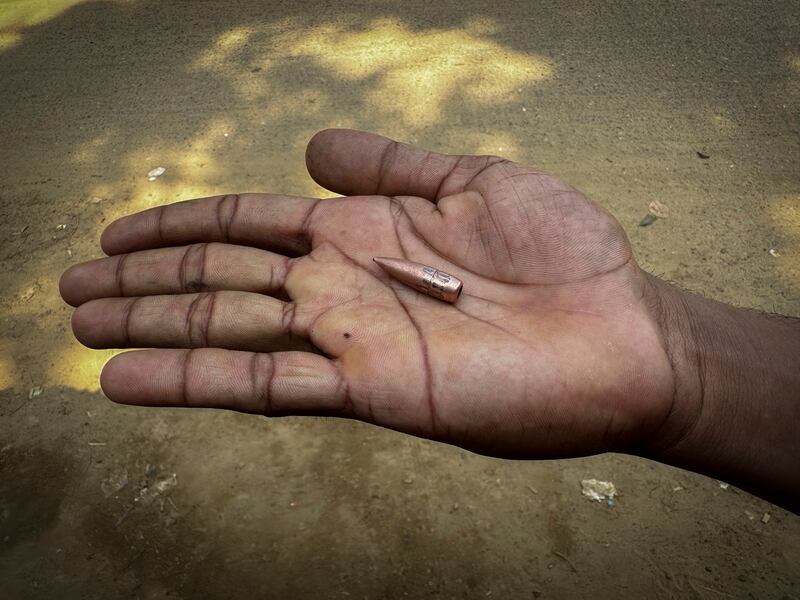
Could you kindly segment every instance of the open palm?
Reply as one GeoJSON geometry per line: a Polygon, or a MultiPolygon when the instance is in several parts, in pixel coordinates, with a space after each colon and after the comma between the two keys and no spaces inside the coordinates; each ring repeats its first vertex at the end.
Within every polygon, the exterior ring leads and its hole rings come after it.
{"type": "Polygon", "coordinates": [[[650,305],[647,278],[634,261],[625,233],[613,217],[558,180],[496,157],[449,156],[431,153],[362,132],[329,130],[316,135],[307,152],[308,171],[320,184],[346,197],[325,200],[252,194],[207,198],[152,209],[112,223],[101,240],[108,257],[73,267],[61,279],[62,296],[77,308],[72,323],[77,339],[92,347],[157,347],[117,356],[106,365],[101,380],[105,393],[114,401],[145,405],[212,406],[270,415],[319,414],[356,418],[495,455],[522,457],[570,456],[630,448],[653,433],[669,414],[674,391],[672,373],[650,305]],[[388,278],[371,259],[376,256],[399,257],[434,266],[464,280],[464,292],[453,306],[425,296],[388,278]]]}

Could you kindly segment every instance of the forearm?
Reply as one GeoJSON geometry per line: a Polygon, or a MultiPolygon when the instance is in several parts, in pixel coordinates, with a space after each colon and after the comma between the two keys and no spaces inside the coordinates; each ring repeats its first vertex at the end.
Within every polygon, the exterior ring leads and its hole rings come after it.
{"type": "Polygon", "coordinates": [[[683,291],[650,275],[653,309],[663,331],[665,347],[673,367],[676,391],[672,410],[654,441],[643,454],[656,460],[709,475],[727,481],[800,513],[800,320],[763,314],[750,310],[736,308],[683,291]]]}

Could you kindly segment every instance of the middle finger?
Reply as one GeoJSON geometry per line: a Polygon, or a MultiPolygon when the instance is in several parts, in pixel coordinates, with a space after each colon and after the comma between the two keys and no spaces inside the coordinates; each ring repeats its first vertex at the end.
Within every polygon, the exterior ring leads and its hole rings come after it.
{"type": "Polygon", "coordinates": [[[83,344],[93,348],[116,348],[139,347],[182,348],[212,347],[263,352],[294,350],[315,351],[315,347],[308,339],[307,320],[294,303],[281,301],[267,296],[244,292],[221,291],[195,294],[149,296],[130,298],[104,298],[89,301],[78,307],[73,315],[72,325],[76,338],[83,344]]]}
{"type": "Polygon", "coordinates": [[[148,250],[102,258],[73,266],[63,274],[60,284],[62,296],[73,307],[96,298],[144,296],[162,294],[176,294],[220,290],[233,290],[255,292],[273,295],[282,295],[285,281],[292,259],[279,254],[250,247],[218,243],[201,243],[188,246],[148,250]]]}

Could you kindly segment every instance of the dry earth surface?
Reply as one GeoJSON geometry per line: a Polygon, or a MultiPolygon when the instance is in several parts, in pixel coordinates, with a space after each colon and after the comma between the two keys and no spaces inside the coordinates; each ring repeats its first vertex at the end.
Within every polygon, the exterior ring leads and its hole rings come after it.
{"type": "Polygon", "coordinates": [[[222,412],[127,408],[110,404],[98,390],[97,374],[110,353],[86,350],[71,338],[68,309],[57,296],[57,277],[70,263],[99,256],[98,233],[114,217],[161,203],[236,190],[323,194],[304,173],[304,143],[319,129],[335,125],[369,129],[445,152],[501,154],[557,174],[611,210],[624,223],[642,266],[689,289],[738,305],[795,315],[800,313],[800,8],[798,2],[480,2],[476,0],[384,2],[0,0],[0,216],[3,230],[0,311],[0,578],[3,598],[699,598],[800,599],[800,519],[753,496],[699,475],[620,455],[551,462],[505,462],[352,422],[306,418],[265,419],[222,412]],[[614,508],[582,498],[579,481],[589,476],[613,481],[621,492],[614,508]],[[644,228],[637,225],[654,199],[669,206],[670,216],[644,228]],[[146,173],[159,165],[167,172],[152,182],[146,173]]]}

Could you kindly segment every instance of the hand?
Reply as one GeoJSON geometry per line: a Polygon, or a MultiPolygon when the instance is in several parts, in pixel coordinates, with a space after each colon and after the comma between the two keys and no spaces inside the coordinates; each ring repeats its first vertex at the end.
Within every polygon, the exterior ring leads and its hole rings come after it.
{"type": "Polygon", "coordinates": [[[325,200],[257,194],[204,198],[148,210],[113,222],[102,235],[102,247],[109,257],[71,267],[61,279],[62,297],[76,308],[72,322],[76,337],[91,348],[137,347],[160,348],[121,354],[107,364],[100,379],[104,391],[113,401],[142,405],[218,407],[268,415],[317,414],[354,418],[494,455],[520,457],[569,456],[635,448],[675,416],[675,381],[654,311],[653,287],[636,263],[623,229],[612,216],[557,179],[493,156],[448,156],[427,152],[368,133],[330,130],[317,134],[308,145],[307,165],[314,180],[345,197],[325,200]],[[430,265],[463,279],[465,291],[453,306],[425,296],[389,279],[371,259],[376,256],[399,257],[430,265]]]}

